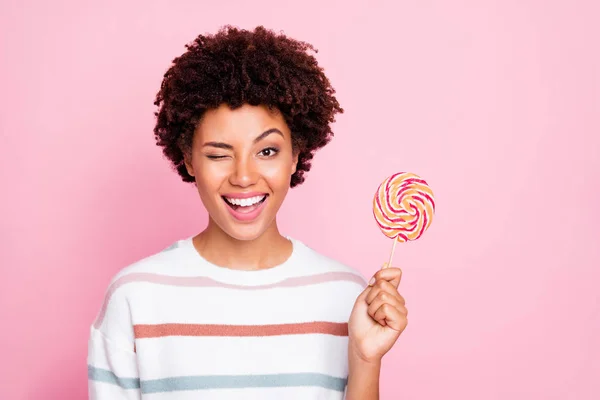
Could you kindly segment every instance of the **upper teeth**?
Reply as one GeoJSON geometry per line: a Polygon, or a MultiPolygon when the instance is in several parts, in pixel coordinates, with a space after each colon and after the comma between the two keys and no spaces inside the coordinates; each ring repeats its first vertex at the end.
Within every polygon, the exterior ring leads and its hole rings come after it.
{"type": "Polygon", "coordinates": [[[238,198],[232,198],[226,197],[227,201],[231,203],[232,204],[240,206],[250,206],[255,204],[259,202],[267,196],[265,195],[261,196],[257,196],[249,198],[242,199],[238,198]]]}

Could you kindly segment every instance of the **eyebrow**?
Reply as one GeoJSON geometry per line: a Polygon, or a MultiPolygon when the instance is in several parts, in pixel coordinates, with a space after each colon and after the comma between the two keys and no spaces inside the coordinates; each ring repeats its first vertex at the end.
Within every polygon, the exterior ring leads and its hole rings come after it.
{"type": "MultiPolygon", "coordinates": [[[[283,133],[279,129],[275,128],[272,128],[262,133],[253,140],[254,145],[259,142],[268,136],[273,133],[278,134],[283,137],[284,137],[283,133]]],[[[216,142],[212,141],[204,143],[202,147],[208,146],[222,149],[233,150],[233,146],[230,144],[222,142],[216,142]]]]}

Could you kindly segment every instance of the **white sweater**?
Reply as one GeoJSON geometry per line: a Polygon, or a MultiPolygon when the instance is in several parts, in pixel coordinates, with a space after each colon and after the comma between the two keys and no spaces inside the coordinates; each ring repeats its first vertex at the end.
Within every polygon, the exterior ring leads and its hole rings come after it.
{"type": "Polygon", "coordinates": [[[116,275],[108,289],[101,309],[91,329],[88,359],[89,393],[91,399],[104,400],[133,399],[208,399],[212,400],[239,399],[285,400],[302,399],[343,399],[347,380],[348,320],[355,300],[367,283],[357,271],[317,253],[299,241],[292,239],[293,253],[286,262],[273,268],[256,271],[241,271],[216,266],[201,257],[189,238],[175,243],[167,249],[125,268],[116,275]]]}

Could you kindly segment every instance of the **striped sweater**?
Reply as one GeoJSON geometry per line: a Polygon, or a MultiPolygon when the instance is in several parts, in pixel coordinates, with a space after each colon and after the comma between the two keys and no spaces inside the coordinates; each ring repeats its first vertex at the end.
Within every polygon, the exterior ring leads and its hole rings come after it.
{"type": "Polygon", "coordinates": [[[91,328],[88,358],[89,395],[91,399],[103,400],[132,399],[208,399],[212,400],[241,399],[343,399],[348,373],[347,357],[348,321],[355,300],[366,285],[362,276],[353,269],[317,253],[298,240],[292,239],[293,251],[289,259],[276,267],[257,271],[242,271],[219,267],[202,258],[189,238],[177,242],[167,249],[123,269],[112,280],[99,313],[91,328]]]}

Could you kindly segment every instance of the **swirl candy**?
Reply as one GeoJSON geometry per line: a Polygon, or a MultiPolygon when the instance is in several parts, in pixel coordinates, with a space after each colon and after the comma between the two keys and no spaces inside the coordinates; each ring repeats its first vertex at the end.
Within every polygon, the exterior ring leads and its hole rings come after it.
{"type": "Polygon", "coordinates": [[[379,187],[373,201],[373,212],[377,223],[381,230],[387,237],[395,239],[389,264],[390,265],[396,243],[415,240],[421,237],[431,224],[435,208],[434,195],[427,182],[415,174],[406,172],[401,172],[388,177],[379,187]]]}

